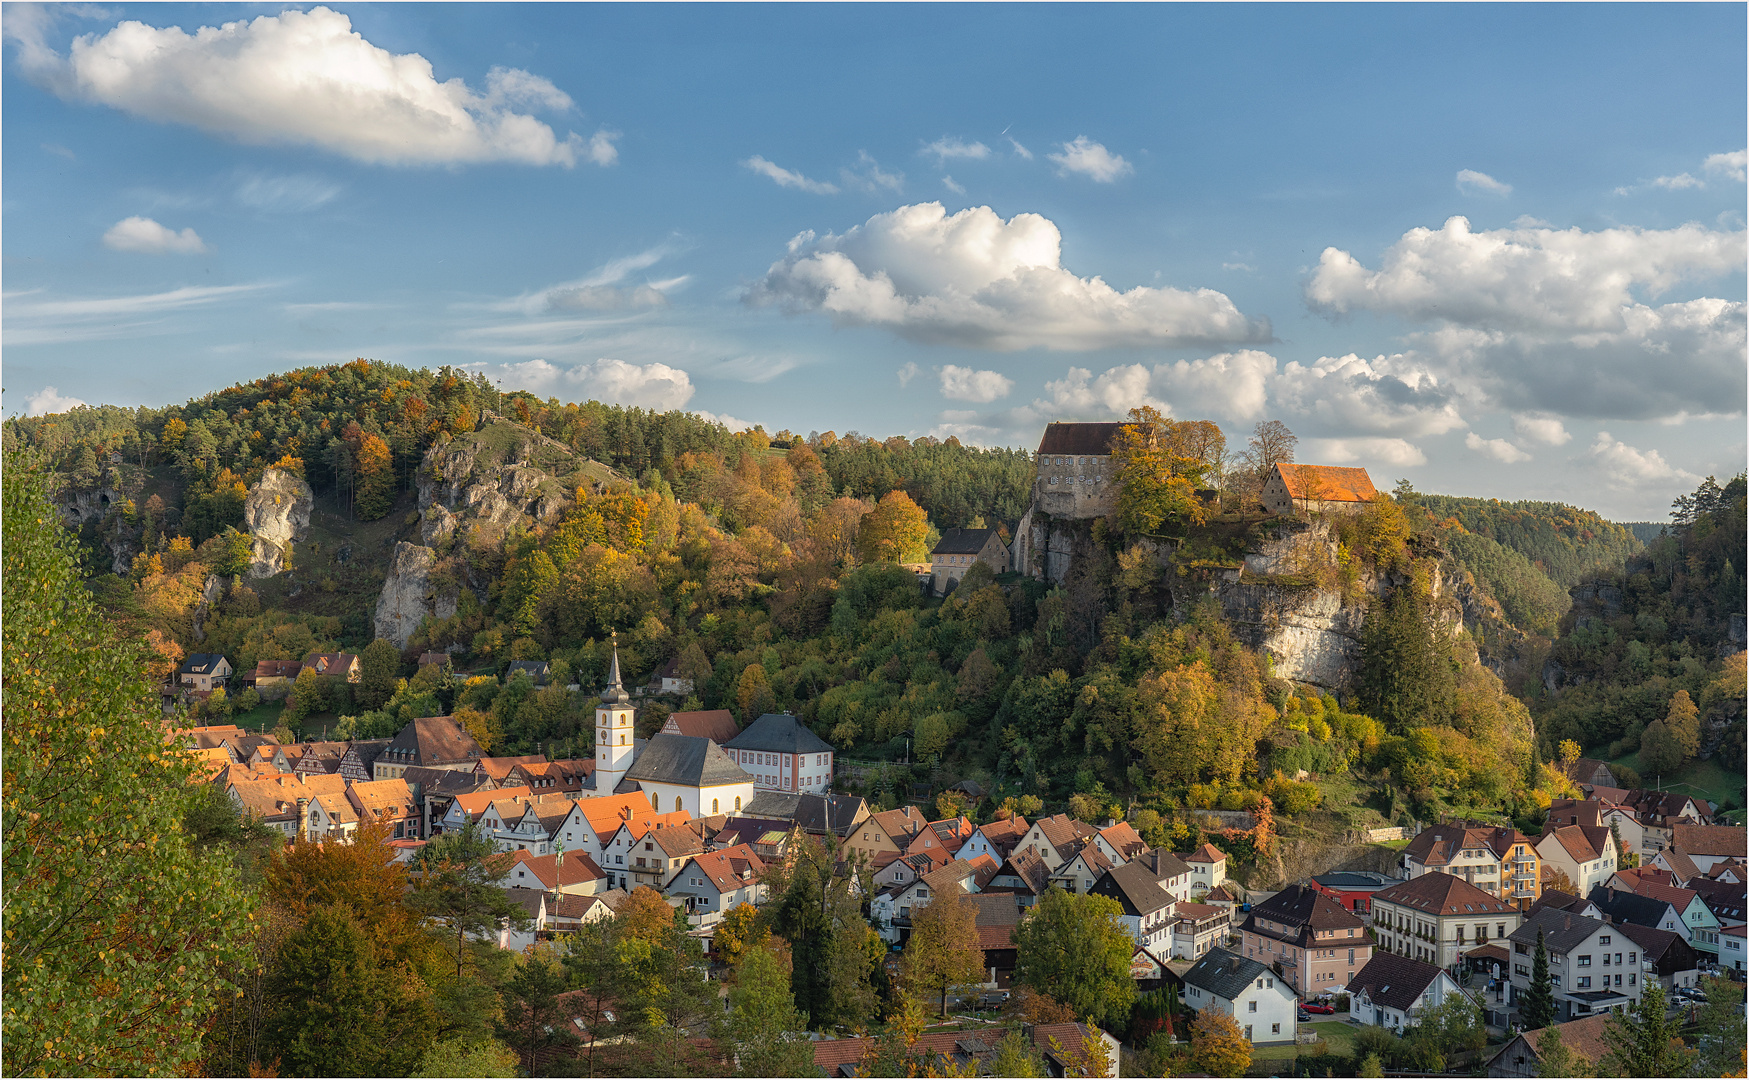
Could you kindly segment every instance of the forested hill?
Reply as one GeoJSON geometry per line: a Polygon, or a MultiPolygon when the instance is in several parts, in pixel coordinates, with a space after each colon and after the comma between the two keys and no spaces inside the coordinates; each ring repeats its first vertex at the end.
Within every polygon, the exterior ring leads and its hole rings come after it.
{"type": "Polygon", "coordinates": [[[1530,501],[1503,502],[1491,499],[1409,493],[1409,499],[1423,507],[1438,521],[1455,523],[1470,534],[1487,538],[1525,557],[1564,590],[1597,572],[1613,569],[1641,550],[1642,544],[1628,527],[1607,521],[1593,512],[1561,503],[1530,501]]]}

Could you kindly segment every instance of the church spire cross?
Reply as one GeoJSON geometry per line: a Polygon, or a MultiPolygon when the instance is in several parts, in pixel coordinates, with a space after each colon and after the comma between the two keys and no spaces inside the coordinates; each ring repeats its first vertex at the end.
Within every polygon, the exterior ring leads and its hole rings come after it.
{"type": "Polygon", "coordinates": [[[612,637],[612,656],[606,691],[603,696],[603,701],[619,704],[625,703],[630,699],[623,686],[617,649],[617,631],[612,637]]]}

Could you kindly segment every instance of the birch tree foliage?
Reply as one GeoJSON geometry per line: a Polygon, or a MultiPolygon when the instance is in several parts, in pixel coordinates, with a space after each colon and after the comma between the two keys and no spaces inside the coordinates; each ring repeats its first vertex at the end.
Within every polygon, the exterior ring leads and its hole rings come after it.
{"type": "Polygon", "coordinates": [[[7,587],[3,640],[3,825],[4,997],[0,1060],[7,1075],[121,1074],[147,1076],[179,1073],[199,1056],[202,1028],[220,994],[235,992],[222,975],[242,961],[255,904],[223,849],[197,854],[180,825],[192,801],[193,755],[167,742],[140,644],[114,636],[80,580],[72,544],[44,490],[42,475],[18,456],[7,456],[3,484],[4,579],[7,587]]]}

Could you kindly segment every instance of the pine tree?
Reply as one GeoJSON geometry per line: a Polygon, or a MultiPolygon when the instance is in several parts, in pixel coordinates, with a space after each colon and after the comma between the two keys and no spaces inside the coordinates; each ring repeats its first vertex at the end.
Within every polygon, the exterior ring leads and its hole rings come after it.
{"type": "Polygon", "coordinates": [[[1608,1048],[1603,1062],[1628,1077],[1672,1077],[1685,1075],[1695,1056],[1679,1036],[1681,1020],[1667,1018],[1665,997],[1661,984],[1649,979],[1634,1010],[1613,1012],[1604,1027],[1603,1037],[1608,1048]]]}
{"type": "Polygon", "coordinates": [[[1539,929],[1533,963],[1531,984],[1520,1007],[1521,1020],[1527,1030],[1535,1030],[1550,1026],[1554,1020],[1555,1011],[1544,931],[1539,929]]]}
{"type": "Polygon", "coordinates": [[[1393,731],[1401,732],[1413,727],[1432,726],[1450,722],[1456,703],[1456,671],[1447,637],[1436,620],[1428,600],[1411,584],[1395,586],[1385,600],[1367,613],[1361,636],[1361,667],[1358,690],[1363,711],[1385,722],[1393,731]]]}

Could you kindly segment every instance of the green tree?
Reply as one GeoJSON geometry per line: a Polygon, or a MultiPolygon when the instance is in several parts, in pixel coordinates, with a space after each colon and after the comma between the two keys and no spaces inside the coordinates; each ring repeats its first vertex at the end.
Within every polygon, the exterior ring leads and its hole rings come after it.
{"type": "Polygon", "coordinates": [[[355,508],[360,520],[373,521],[384,517],[392,507],[395,499],[395,482],[390,448],[382,438],[374,434],[366,434],[360,439],[356,455],[357,485],[355,508]]]}
{"type": "Polygon", "coordinates": [[[559,998],[566,988],[563,970],[559,962],[539,951],[524,957],[502,993],[503,1018],[496,1026],[496,1037],[516,1054],[526,1075],[534,1075],[539,1053],[548,1050],[563,1050],[577,1045],[580,1041],[559,998]]]}
{"type": "Polygon", "coordinates": [[[511,862],[509,855],[498,851],[492,839],[470,822],[461,831],[439,835],[420,850],[407,902],[410,909],[445,925],[454,934],[452,945],[458,981],[464,977],[468,938],[497,933],[503,926],[525,931],[531,920],[499,885],[511,862]]]}
{"type": "Polygon", "coordinates": [[[1382,1078],[1384,1074],[1382,1061],[1377,1053],[1368,1053],[1360,1062],[1356,1075],[1363,1078],[1382,1078]]]}
{"type": "Polygon", "coordinates": [[[401,663],[401,654],[391,641],[379,638],[371,642],[360,654],[361,678],[353,693],[356,706],[365,710],[380,710],[395,694],[401,663]]]}
{"type": "Polygon", "coordinates": [[[1486,1043],[1486,1030],[1481,1010],[1468,995],[1458,992],[1446,995],[1439,1004],[1415,1011],[1416,1024],[1409,1036],[1411,1042],[1431,1047],[1443,1059],[1459,1053],[1480,1050],[1486,1043]]]}
{"type": "Polygon", "coordinates": [[[1016,981],[1069,1006],[1078,1015],[1117,1025],[1127,1018],[1136,992],[1129,968],[1135,942],[1122,922],[1122,906],[1108,897],[1069,893],[1053,888],[1026,914],[1015,931],[1017,954],[1016,981]]]}
{"type": "Polygon", "coordinates": [[[426,1053],[413,1077],[440,1080],[451,1077],[510,1078],[518,1075],[516,1055],[503,1045],[491,1040],[472,1040],[458,1037],[436,1042],[426,1053]]]}
{"type": "Polygon", "coordinates": [[[1647,726],[1641,736],[1640,751],[1640,769],[1645,776],[1655,778],[1661,775],[1675,772],[1681,765],[1684,759],[1682,745],[1664,720],[1656,720],[1647,726]]]}
{"type": "Polygon", "coordinates": [[[1672,1077],[1686,1075],[1696,1055],[1680,1038],[1681,1020],[1667,1018],[1665,996],[1661,983],[1649,980],[1643,987],[1641,998],[1633,1009],[1613,1011],[1604,1027],[1603,1038],[1608,1049],[1602,1063],[1629,1077],[1672,1077]]]}
{"type": "Polygon", "coordinates": [[[330,704],[330,677],[320,674],[311,667],[306,667],[301,670],[294,683],[291,698],[282,714],[284,723],[293,724],[301,722],[305,717],[328,709],[330,704]]]}
{"type": "Polygon", "coordinates": [[[928,904],[914,912],[911,932],[901,963],[901,976],[912,992],[927,992],[939,998],[941,1016],[947,1016],[946,997],[951,987],[979,982],[984,972],[983,955],[976,929],[976,910],[966,894],[955,886],[934,893],[928,904]]]}
{"type": "Polygon", "coordinates": [[[1178,430],[1185,429],[1185,435],[1199,428],[1199,421],[1181,424],[1164,418],[1155,408],[1144,406],[1129,410],[1129,422],[1120,428],[1111,455],[1118,491],[1116,505],[1118,521],[1128,533],[1157,533],[1165,522],[1187,521],[1198,525],[1206,519],[1206,510],[1195,494],[1209,466],[1178,430]]]}
{"type": "Polygon", "coordinates": [[[1743,1076],[1749,1061],[1746,1057],[1746,1030],[1739,1010],[1743,1007],[1745,996],[1742,985],[1725,978],[1706,978],[1701,983],[1708,999],[1697,1018],[1699,1056],[1695,1075],[1708,1076],[1743,1076]]]}
{"type": "Polygon", "coordinates": [[[1001,1077],[1033,1078],[1046,1077],[1048,1073],[1043,1059],[1018,1031],[1010,1030],[997,1045],[991,1068],[991,1075],[1001,1077]]]}
{"type": "Polygon", "coordinates": [[[1453,715],[1457,696],[1457,669],[1452,657],[1449,638],[1424,594],[1411,583],[1393,587],[1387,597],[1367,612],[1361,633],[1361,663],[1357,689],[1362,712],[1385,722],[1394,733],[1411,728],[1449,723],[1453,715]]]}
{"type": "Polygon", "coordinates": [[[1589,1076],[1596,1064],[1576,1050],[1565,1045],[1559,1025],[1553,1025],[1544,1030],[1535,1047],[1538,1061],[1536,1075],[1540,1078],[1564,1078],[1589,1076]]]}
{"type": "Polygon", "coordinates": [[[784,1077],[817,1075],[812,1044],[806,1037],[807,1018],[795,1009],[788,972],[770,947],[761,945],[747,949],[734,967],[734,978],[729,990],[730,1011],[724,1023],[723,1036],[732,1048],[737,1075],[784,1077]]]}
{"type": "Polygon", "coordinates": [[[1544,932],[1539,928],[1533,961],[1531,982],[1519,1011],[1521,1020],[1526,1030],[1535,1030],[1548,1027],[1553,1023],[1555,1014],[1552,986],[1544,932]]]}
{"type": "Polygon", "coordinates": [[[573,991],[570,998],[572,1015],[583,1023],[585,1076],[594,1076],[595,1050],[603,1040],[613,1037],[624,1020],[614,1009],[620,1009],[628,973],[620,960],[621,918],[587,923],[567,941],[562,959],[573,991]]]}
{"type": "Polygon", "coordinates": [[[865,870],[845,862],[835,843],[822,844],[812,838],[797,836],[789,865],[776,864],[767,871],[766,881],[771,899],[768,906],[772,930],[788,942],[792,959],[792,986],[797,1008],[807,1015],[810,1029],[822,1031],[864,1025],[874,1012],[875,997],[870,978],[883,950],[871,949],[871,937],[878,947],[878,941],[862,914],[860,897],[869,894],[865,870]]]}
{"type": "Polygon", "coordinates": [[[655,1075],[680,1076],[689,1072],[689,1037],[706,1032],[711,1019],[720,1013],[714,985],[707,980],[701,943],[687,932],[685,911],[675,910],[664,928],[650,936],[622,934],[619,943],[620,960],[626,967],[626,1021],[640,1049],[648,1055],[655,1075]]]}
{"type": "Polygon", "coordinates": [[[10,453],[3,469],[3,559],[6,605],[0,648],[6,719],[0,730],[4,781],[3,822],[4,997],[0,1060],[7,1075],[179,1074],[199,1056],[202,1026],[219,996],[234,993],[225,976],[245,962],[254,905],[225,846],[199,851],[182,828],[197,798],[191,754],[166,744],[141,641],[116,633],[81,581],[72,540],[60,527],[40,472],[10,453]]]}

